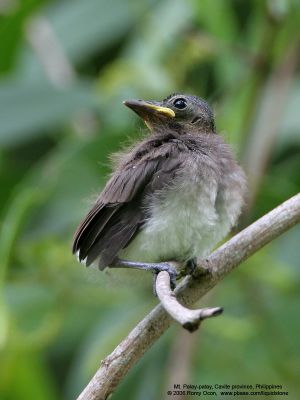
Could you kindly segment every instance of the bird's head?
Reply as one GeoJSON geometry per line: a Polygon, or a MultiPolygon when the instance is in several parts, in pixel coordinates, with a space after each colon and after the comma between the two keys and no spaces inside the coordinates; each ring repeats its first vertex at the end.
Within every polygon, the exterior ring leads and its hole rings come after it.
{"type": "Polygon", "coordinates": [[[165,127],[175,130],[181,133],[215,133],[214,117],[211,109],[207,103],[202,99],[192,95],[178,94],[172,94],[160,102],[155,101],[133,100],[128,100],[124,101],[125,105],[137,113],[144,121],[150,130],[161,129],[165,127]]]}

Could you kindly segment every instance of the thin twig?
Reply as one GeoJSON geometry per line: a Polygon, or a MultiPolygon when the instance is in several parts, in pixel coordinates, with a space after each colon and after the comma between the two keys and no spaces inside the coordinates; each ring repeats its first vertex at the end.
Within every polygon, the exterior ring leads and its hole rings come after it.
{"type": "Polygon", "coordinates": [[[186,329],[191,332],[197,330],[202,320],[219,315],[223,312],[223,309],[219,307],[213,308],[207,308],[192,310],[187,308],[183,306],[178,302],[174,293],[171,289],[170,282],[170,275],[165,271],[163,271],[158,274],[156,282],[156,293],[164,308],[168,312],[172,318],[178,322],[186,329]]]}
{"type": "MultiPolygon", "coordinates": [[[[207,273],[203,274],[203,265],[195,272],[195,278],[189,276],[185,278],[175,291],[177,297],[183,305],[190,305],[198,300],[242,262],[270,242],[295,225],[300,221],[300,193],[282,204],[239,233],[211,254],[203,263],[207,269],[207,273]]],[[[163,333],[170,326],[171,318],[161,304],[151,311],[129,334],[115,349],[111,354],[102,361],[99,369],[78,398],[78,400],[106,400],[131,368],[163,333]]]]}

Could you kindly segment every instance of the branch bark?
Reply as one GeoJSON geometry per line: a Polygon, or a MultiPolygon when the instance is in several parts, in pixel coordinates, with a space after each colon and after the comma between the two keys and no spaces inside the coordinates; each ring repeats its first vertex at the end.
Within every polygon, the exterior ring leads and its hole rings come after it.
{"type": "MultiPolygon", "coordinates": [[[[300,222],[300,192],[276,208],[236,235],[220,247],[198,265],[193,277],[189,276],[185,277],[175,291],[176,296],[184,306],[191,305],[202,297],[237,266],[268,243],[295,225],[300,222]]],[[[171,322],[171,317],[160,304],[151,311],[129,334],[115,349],[112,353],[103,360],[100,367],[90,382],[79,396],[77,400],[106,400],[131,368],[161,335],[169,326],[171,322]]]]}
{"type": "Polygon", "coordinates": [[[176,298],[175,293],[171,290],[170,281],[170,277],[169,272],[163,271],[158,274],[156,282],[156,292],[159,299],[161,303],[164,308],[172,318],[178,322],[186,329],[191,332],[197,330],[202,320],[219,315],[224,311],[221,307],[207,308],[192,310],[185,307],[180,304],[176,298]]]}

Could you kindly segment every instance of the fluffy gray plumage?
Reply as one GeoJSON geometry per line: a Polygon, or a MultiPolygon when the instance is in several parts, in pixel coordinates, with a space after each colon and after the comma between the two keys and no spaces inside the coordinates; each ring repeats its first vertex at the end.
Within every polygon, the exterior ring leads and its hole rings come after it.
{"type": "Polygon", "coordinates": [[[78,228],[74,238],[73,250],[88,266],[97,260],[100,270],[110,265],[117,256],[139,262],[184,261],[208,254],[219,241],[223,239],[237,221],[244,200],[245,188],[245,177],[242,170],[235,161],[231,150],[221,137],[215,133],[213,115],[206,102],[196,97],[176,94],[168,97],[161,103],[154,102],[128,103],[130,107],[140,115],[151,129],[151,135],[120,156],[114,172],[91,210],[78,228]],[[158,111],[147,108],[149,104],[173,110],[176,117],[167,116],[167,111],[158,111]],[[176,104],[181,107],[187,104],[185,109],[177,109],[176,104]]]}

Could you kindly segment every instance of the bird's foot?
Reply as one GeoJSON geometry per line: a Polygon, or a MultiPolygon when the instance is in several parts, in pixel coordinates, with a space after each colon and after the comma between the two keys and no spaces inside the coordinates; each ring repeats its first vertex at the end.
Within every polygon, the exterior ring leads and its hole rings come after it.
{"type": "Polygon", "coordinates": [[[157,277],[160,272],[164,271],[168,272],[168,273],[170,277],[170,286],[173,291],[176,287],[176,280],[178,276],[178,274],[176,270],[171,264],[167,263],[160,263],[156,264],[153,264],[154,269],[153,272],[153,292],[155,296],[157,295],[156,290],[156,281],[157,277]]]}
{"type": "Polygon", "coordinates": [[[164,271],[168,272],[170,276],[170,283],[172,290],[176,288],[176,279],[178,276],[176,269],[171,264],[163,262],[161,263],[147,263],[130,261],[116,258],[113,263],[108,267],[113,268],[129,268],[145,270],[153,272],[153,291],[156,296],[156,279],[159,272],[164,271]]]}
{"type": "Polygon", "coordinates": [[[189,275],[193,275],[194,272],[197,267],[197,260],[195,257],[187,261],[185,268],[186,269],[186,273],[189,275]]]}

